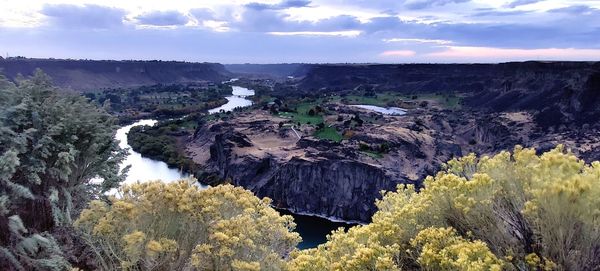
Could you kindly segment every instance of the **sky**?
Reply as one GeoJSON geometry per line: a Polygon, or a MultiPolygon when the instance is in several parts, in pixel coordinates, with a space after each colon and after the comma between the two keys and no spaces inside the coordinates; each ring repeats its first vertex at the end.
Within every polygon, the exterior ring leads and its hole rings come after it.
{"type": "Polygon", "coordinates": [[[0,52],[2,56],[21,56],[42,58],[172,60],[203,62],[238,63],[460,63],[538,60],[567,60],[600,61],[600,0],[234,0],[230,1],[220,0],[151,0],[135,1],[113,0],[0,0],[0,52]]]}

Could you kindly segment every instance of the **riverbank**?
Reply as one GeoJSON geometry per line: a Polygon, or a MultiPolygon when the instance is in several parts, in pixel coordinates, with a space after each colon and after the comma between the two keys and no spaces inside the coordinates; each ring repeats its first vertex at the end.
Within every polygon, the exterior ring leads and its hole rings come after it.
{"type": "Polygon", "coordinates": [[[124,126],[117,131],[115,138],[119,143],[119,146],[123,149],[128,149],[128,155],[122,163],[120,167],[121,170],[129,166],[127,177],[123,183],[128,184],[138,181],[146,181],[159,179],[168,182],[177,180],[189,177],[189,175],[179,170],[174,169],[164,162],[145,157],[140,153],[132,149],[127,140],[128,134],[133,127],[142,126],[150,127],[156,124],[157,120],[141,120],[129,125],[124,126]]]}
{"type": "MultiPolygon", "coordinates": [[[[145,181],[160,179],[168,182],[192,176],[199,176],[199,168],[182,166],[181,161],[177,158],[184,155],[179,146],[183,145],[181,141],[193,134],[197,124],[197,119],[188,116],[181,119],[163,121],[160,126],[156,126],[158,120],[141,120],[133,124],[125,126],[118,131],[117,138],[122,148],[130,148],[130,154],[127,158],[122,168],[127,164],[131,166],[126,182],[145,181]],[[129,146],[128,139],[136,142],[129,146]]],[[[296,230],[304,240],[298,245],[299,249],[313,248],[326,241],[326,236],[332,231],[341,227],[347,229],[355,224],[331,220],[315,214],[297,214],[286,210],[278,209],[280,213],[293,216],[297,226],[296,230]]],[[[232,95],[227,97],[228,103],[212,110],[213,113],[225,112],[252,105],[252,101],[246,99],[255,93],[248,89],[234,86],[232,95]]],[[[209,188],[206,184],[198,183],[204,188],[209,188]]]]}
{"type": "MultiPolygon", "coordinates": [[[[137,122],[123,127],[117,131],[117,139],[121,148],[129,148],[129,155],[121,166],[121,170],[128,165],[130,167],[127,178],[124,183],[129,184],[138,181],[144,182],[158,179],[169,182],[187,178],[193,176],[182,171],[171,167],[165,162],[142,156],[142,154],[135,151],[127,142],[128,134],[132,128],[141,127],[151,128],[159,121],[155,120],[141,120],[137,122]]],[[[324,217],[314,214],[298,213],[294,213],[284,209],[277,209],[281,214],[293,216],[296,224],[296,230],[302,238],[302,242],[297,245],[299,249],[313,248],[327,241],[326,235],[339,228],[347,229],[359,223],[341,221],[324,217]]],[[[199,181],[198,185],[204,189],[210,186],[199,181]]]]}
{"type": "MultiPolygon", "coordinates": [[[[157,125],[147,126],[143,126],[132,127],[128,132],[127,139],[130,146],[133,150],[142,154],[143,156],[166,163],[170,167],[175,168],[192,175],[199,176],[203,175],[201,165],[194,163],[186,154],[184,149],[187,140],[194,135],[197,125],[209,116],[199,112],[194,112],[181,118],[162,120],[157,125]]],[[[231,95],[219,98],[228,101],[219,106],[208,109],[208,114],[226,113],[236,109],[251,106],[253,102],[246,98],[255,94],[254,90],[249,89],[237,86],[229,86],[231,90],[231,95]]],[[[230,80],[228,83],[235,82],[230,80]]]]}

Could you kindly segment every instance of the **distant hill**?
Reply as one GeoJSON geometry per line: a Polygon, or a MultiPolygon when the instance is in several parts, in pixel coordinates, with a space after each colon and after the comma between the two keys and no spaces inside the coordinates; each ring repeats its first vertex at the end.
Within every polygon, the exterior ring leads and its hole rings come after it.
{"type": "Polygon", "coordinates": [[[574,121],[586,123],[600,118],[600,62],[552,62],[531,61],[494,64],[317,64],[303,66],[304,75],[296,85],[295,93],[336,93],[354,89],[361,89],[377,91],[393,91],[407,94],[426,93],[460,93],[464,95],[464,105],[476,108],[486,108],[494,111],[531,110],[537,113],[537,120],[543,126],[574,121]]]}
{"type": "Polygon", "coordinates": [[[145,85],[181,83],[205,81],[219,82],[230,78],[230,73],[219,63],[198,63],[167,61],[132,61],[86,60],[40,59],[18,58],[0,59],[0,72],[12,80],[19,74],[26,76],[31,75],[38,67],[53,78],[54,84],[60,87],[77,91],[91,91],[105,88],[126,87],[131,87],[145,85]]]}
{"type": "Polygon", "coordinates": [[[288,76],[296,76],[298,69],[306,65],[305,64],[295,63],[284,63],[282,64],[226,64],[224,65],[227,70],[235,74],[247,77],[263,77],[280,78],[284,78],[288,76]]]}

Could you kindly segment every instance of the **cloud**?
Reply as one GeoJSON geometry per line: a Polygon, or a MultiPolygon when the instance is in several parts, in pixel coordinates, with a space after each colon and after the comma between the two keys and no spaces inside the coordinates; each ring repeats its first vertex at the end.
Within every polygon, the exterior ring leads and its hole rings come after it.
{"type": "Polygon", "coordinates": [[[448,40],[432,39],[411,38],[390,38],[388,39],[383,39],[384,42],[393,43],[391,42],[411,43],[429,43],[443,45],[452,44],[453,42],[448,40]]]}
{"type": "Polygon", "coordinates": [[[188,17],[181,13],[173,10],[174,11],[155,11],[143,14],[135,17],[138,22],[143,25],[160,26],[175,26],[184,25],[188,23],[189,19],[188,17]]]}
{"type": "Polygon", "coordinates": [[[249,3],[244,6],[247,8],[258,10],[282,10],[290,8],[295,8],[308,7],[311,3],[311,1],[305,0],[287,0],[281,2],[277,4],[267,4],[255,2],[249,3]]]}
{"type": "Polygon", "coordinates": [[[302,21],[291,19],[290,15],[279,9],[258,9],[251,7],[247,7],[242,11],[240,20],[234,19],[229,21],[229,26],[240,31],[261,32],[304,32],[308,31],[315,32],[325,32],[338,31],[357,30],[362,24],[356,17],[348,15],[333,16],[328,18],[315,21],[310,21],[306,20],[302,21]]]}
{"type": "Polygon", "coordinates": [[[54,5],[46,4],[42,7],[41,14],[47,16],[51,25],[67,28],[80,28],[103,29],[107,29],[123,25],[123,20],[126,14],[126,10],[90,4],[81,6],[66,4],[58,4],[54,5]]]}
{"type": "Polygon", "coordinates": [[[512,16],[517,16],[526,14],[531,13],[531,11],[521,10],[517,10],[501,11],[493,9],[485,9],[482,11],[480,11],[472,14],[471,17],[491,17],[512,16]]]}
{"type": "Polygon", "coordinates": [[[551,54],[567,59],[571,57],[594,56],[596,51],[580,51],[600,49],[600,10],[582,0],[557,0],[546,5],[537,0],[495,0],[495,6],[486,1],[450,0],[303,0],[248,0],[249,4],[236,4],[232,1],[185,1],[185,5],[174,4],[153,5],[156,11],[138,15],[137,6],[119,2],[112,2],[126,9],[102,6],[100,0],[85,0],[98,1],[98,5],[35,5],[19,1],[10,1],[11,8],[4,6],[0,11],[0,51],[31,56],[119,58],[151,58],[230,62],[270,62],[299,61],[320,62],[399,61],[403,60],[436,62],[436,59],[458,61],[495,59],[511,60],[511,54],[516,58],[552,58],[551,54]],[[112,31],[70,31],[74,29],[109,29],[112,31]],[[21,13],[13,12],[14,8],[21,8],[21,13]],[[20,24],[10,24],[19,18],[20,24]]]}
{"type": "Polygon", "coordinates": [[[318,31],[309,31],[287,32],[267,32],[267,34],[278,36],[328,36],[351,37],[355,37],[360,35],[361,31],[354,30],[350,30],[348,31],[332,31],[328,32],[318,31]]]}
{"type": "Polygon", "coordinates": [[[380,56],[389,57],[410,57],[416,55],[416,52],[411,50],[394,50],[390,51],[384,51],[384,52],[380,54],[380,56]]]}
{"type": "Polygon", "coordinates": [[[192,15],[198,20],[200,21],[207,20],[214,20],[216,19],[216,15],[214,11],[212,9],[208,8],[198,8],[196,9],[192,9],[188,12],[192,15]]]}
{"type": "Polygon", "coordinates": [[[596,60],[600,59],[600,49],[587,49],[565,48],[524,49],[514,49],[487,47],[452,46],[449,46],[444,51],[431,53],[427,54],[428,57],[459,59],[470,59],[474,61],[483,59],[486,60],[496,59],[500,60],[504,59],[515,60],[562,60],[566,59],[575,60],[596,60]]]}
{"type": "Polygon", "coordinates": [[[544,1],[545,0],[515,0],[506,5],[507,7],[511,8],[515,8],[521,6],[532,4],[544,1]]]}
{"type": "Polygon", "coordinates": [[[410,0],[406,1],[405,6],[410,9],[423,9],[436,6],[442,6],[450,4],[456,4],[470,2],[470,0],[410,0]]]}
{"type": "Polygon", "coordinates": [[[552,9],[547,12],[552,13],[561,13],[577,15],[589,15],[593,14],[600,13],[599,9],[592,8],[588,6],[584,5],[572,5],[574,6],[570,6],[562,8],[552,9]]]}

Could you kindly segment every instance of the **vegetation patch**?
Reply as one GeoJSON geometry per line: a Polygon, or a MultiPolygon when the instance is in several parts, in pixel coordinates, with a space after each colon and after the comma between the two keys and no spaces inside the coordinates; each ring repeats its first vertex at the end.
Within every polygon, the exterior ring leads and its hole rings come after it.
{"type": "Polygon", "coordinates": [[[399,186],[397,191],[385,193],[382,200],[377,202],[378,212],[373,215],[372,223],[334,232],[328,238],[328,242],[314,249],[295,252],[289,266],[289,270],[588,270],[600,267],[600,229],[598,207],[600,203],[600,168],[598,162],[587,165],[560,146],[539,156],[534,149],[526,149],[516,146],[513,153],[504,151],[492,157],[477,158],[474,154],[449,161],[444,170],[425,179],[423,187],[418,193],[413,186],[399,186]]]}
{"type": "Polygon", "coordinates": [[[290,112],[280,112],[279,116],[287,118],[290,118],[293,122],[297,123],[304,124],[316,125],[323,122],[322,111],[316,112],[320,110],[315,110],[315,108],[318,108],[320,104],[317,100],[312,102],[301,102],[293,106],[289,106],[294,110],[290,112]]]}
{"type": "Polygon", "coordinates": [[[124,121],[138,118],[142,116],[161,118],[173,118],[197,112],[202,112],[217,107],[226,103],[227,101],[224,97],[231,94],[232,90],[231,86],[223,84],[203,83],[191,83],[189,84],[159,85],[123,89],[119,88],[86,93],[84,95],[93,101],[101,105],[107,103],[111,112],[118,115],[124,121]]]}
{"type": "Polygon", "coordinates": [[[330,140],[336,142],[340,142],[343,138],[335,128],[331,127],[324,127],[322,128],[317,130],[314,134],[314,136],[321,139],[330,140]]]}
{"type": "Polygon", "coordinates": [[[438,104],[444,108],[451,109],[461,109],[461,104],[462,98],[453,93],[447,94],[434,93],[432,94],[424,94],[406,95],[402,96],[406,99],[414,100],[418,105],[423,101],[432,101],[438,104]]]}
{"type": "Polygon", "coordinates": [[[143,126],[137,126],[132,128],[129,132],[127,138],[129,144],[133,150],[142,154],[142,156],[165,162],[170,166],[188,172],[195,173],[197,168],[194,162],[189,158],[185,154],[177,142],[177,138],[189,134],[184,128],[196,128],[189,122],[180,121],[179,123],[171,122],[167,124],[159,125],[153,127],[143,126]]]}
{"type": "Polygon", "coordinates": [[[383,158],[383,154],[378,152],[372,151],[362,151],[360,152],[366,155],[376,159],[380,159],[383,158]]]}

